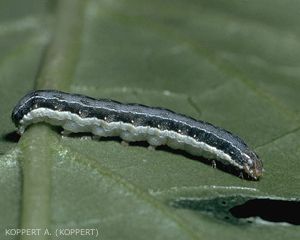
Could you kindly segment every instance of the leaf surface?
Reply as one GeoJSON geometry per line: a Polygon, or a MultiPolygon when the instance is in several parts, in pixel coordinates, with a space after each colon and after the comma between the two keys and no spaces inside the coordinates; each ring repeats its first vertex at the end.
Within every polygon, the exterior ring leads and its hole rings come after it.
{"type": "MultiPolygon", "coordinates": [[[[135,0],[105,1],[60,1],[55,4],[44,1],[29,0],[23,8],[17,1],[1,1],[0,6],[0,100],[1,104],[0,179],[1,192],[6,193],[0,196],[0,225],[1,235],[8,228],[33,227],[48,228],[53,236],[21,236],[21,239],[56,239],[54,233],[56,229],[98,229],[99,239],[214,239],[218,238],[227,239],[296,239],[300,237],[298,226],[262,221],[253,218],[251,222],[236,220],[228,211],[231,207],[241,204],[250,199],[280,199],[288,201],[299,201],[300,181],[299,177],[300,139],[299,110],[300,91],[298,11],[299,3],[295,1],[223,1],[139,1],[135,0]],[[116,140],[97,140],[82,136],[61,137],[57,130],[41,124],[32,127],[18,140],[10,119],[11,109],[21,96],[33,88],[52,88],[84,94],[99,98],[109,98],[124,102],[133,102],[154,106],[163,107],[207,121],[236,133],[254,148],[263,160],[265,171],[263,178],[258,182],[243,180],[181,153],[160,148],[152,151],[141,145],[125,146],[116,140]]],[[[78,239],[78,236],[62,236],[61,239],[78,239]]],[[[95,239],[95,236],[80,236],[84,239],[95,239]]],[[[17,235],[10,239],[19,239],[17,235]]]]}

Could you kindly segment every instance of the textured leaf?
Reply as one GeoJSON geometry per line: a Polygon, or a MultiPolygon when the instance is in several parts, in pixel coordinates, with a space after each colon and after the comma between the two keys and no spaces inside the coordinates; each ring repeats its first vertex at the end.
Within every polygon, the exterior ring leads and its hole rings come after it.
{"type": "MultiPolygon", "coordinates": [[[[0,232],[2,240],[6,228],[47,228],[53,233],[58,229],[98,228],[100,239],[299,239],[299,229],[296,225],[267,222],[257,218],[247,222],[232,217],[228,211],[231,207],[242,204],[249,199],[279,199],[289,201],[299,201],[300,186],[299,167],[300,150],[299,63],[300,58],[298,1],[237,1],[214,0],[142,1],[133,0],[105,1],[90,0],[86,1],[66,0],[51,2],[30,0],[25,2],[4,0],[0,4],[0,103],[1,108],[0,173],[0,232]],[[152,151],[139,144],[125,146],[115,139],[96,140],[80,136],[61,137],[57,129],[41,124],[32,127],[19,139],[10,120],[11,110],[19,98],[28,91],[37,88],[52,88],[89,95],[96,97],[163,107],[214,123],[239,135],[256,150],[263,160],[265,171],[263,178],[257,182],[244,180],[206,164],[182,153],[162,148],[152,151]]],[[[53,236],[21,236],[21,239],[57,239],[53,236]]],[[[79,239],[79,236],[61,236],[61,239],[79,239]]],[[[96,239],[95,236],[81,236],[80,239],[96,239]]],[[[9,239],[19,239],[19,236],[5,236],[9,239]]]]}

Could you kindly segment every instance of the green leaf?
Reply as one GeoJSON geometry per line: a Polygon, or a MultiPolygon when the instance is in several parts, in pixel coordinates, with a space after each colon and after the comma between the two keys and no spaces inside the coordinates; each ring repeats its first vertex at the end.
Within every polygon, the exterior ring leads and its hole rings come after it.
{"type": "MultiPolygon", "coordinates": [[[[194,0],[162,1],[121,0],[117,1],[78,0],[42,1],[29,0],[25,2],[3,0],[0,4],[0,111],[0,177],[0,229],[1,239],[57,239],[54,232],[58,229],[97,229],[100,239],[300,239],[299,229],[296,225],[275,223],[254,219],[252,223],[234,218],[228,211],[231,207],[239,205],[250,199],[279,199],[287,201],[299,201],[300,192],[299,163],[300,151],[299,62],[300,58],[298,1],[292,0],[282,1],[194,0]],[[56,129],[44,124],[38,124],[30,127],[19,140],[10,118],[11,110],[21,96],[30,90],[39,88],[58,89],[96,97],[163,107],[201,119],[230,130],[240,136],[255,149],[264,162],[265,173],[260,181],[247,181],[182,154],[160,148],[152,151],[141,145],[124,146],[119,141],[106,139],[98,140],[80,136],[62,137],[56,129]],[[27,235],[5,236],[5,230],[18,228],[40,228],[44,231],[37,236],[27,235]],[[42,234],[47,227],[52,236],[42,234]]],[[[96,239],[96,235],[84,236],[71,236],[61,235],[59,239],[96,239]]]]}

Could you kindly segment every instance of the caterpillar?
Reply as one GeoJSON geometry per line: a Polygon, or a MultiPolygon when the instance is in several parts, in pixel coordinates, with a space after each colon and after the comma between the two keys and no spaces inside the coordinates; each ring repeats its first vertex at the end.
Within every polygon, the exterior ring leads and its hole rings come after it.
{"type": "Polygon", "coordinates": [[[176,113],[167,109],[136,104],[126,104],[107,99],[95,99],[84,95],[67,93],[55,90],[39,90],[28,93],[20,100],[12,111],[12,119],[21,135],[29,125],[38,122],[45,122],[57,126],[61,126],[64,130],[75,133],[82,132],[90,132],[95,135],[103,137],[112,136],[118,136],[124,140],[129,142],[136,141],[146,141],[153,146],[166,145],[174,149],[180,149],[185,151],[190,154],[220,161],[225,165],[229,165],[243,173],[251,179],[257,180],[262,175],[263,169],[262,162],[256,153],[250,149],[242,139],[226,130],[203,121],[194,119],[185,115],[176,113]]]}

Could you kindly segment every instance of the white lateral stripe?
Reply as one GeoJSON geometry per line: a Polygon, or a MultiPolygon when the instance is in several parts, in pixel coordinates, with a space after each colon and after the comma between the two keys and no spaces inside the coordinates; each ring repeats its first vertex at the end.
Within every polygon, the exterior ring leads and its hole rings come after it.
{"type": "Polygon", "coordinates": [[[55,125],[59,125],[68,130],[74,132],[90,132],[96,135],[103,136],[119,136],[125,140],[130,141],[138,141],[145,140],[154,145],[160,145],[165,144],[176,149],[178,148],[197,155],[202,156],[209,153],[214,157],[229,163],[243,170],[243,167],[235,161],[227,154],[221,150],[209,145],[208,143],[198,141],[190,136],[183,135],[177,132],[168,130],[161,130],[157,128],[142,126],[134,126],[133,124],[121,122],[105,122],[107,121],[95,117],[89,118],[83,118],[78,115],[77,114],[65,111],[58,111],[45,108],[37,108],[27,113],[20,122],[24,128],[34,122],[45,121],[55,125]]]}
{"type": "MultiPolygon", "coordinates": [[[[245,156],[246,158],[251,160],[250,156],[249,156],[242,151],[235,145],[231,142],[226,139],[223,138],[203,128],[201,128],[201,130],[216,137],[217,138],[222,140],[228,143],[240,153],[240,154],[245,156]]],[[[92,107],[91,106],[78,101],[68,101],[66,100],[53,97],[47,97],[37,96],[40,98],[48,101],[49,100],[54,100],[65,103],[69,103],[78,104],[82,106],[88,107],[92,107]]],[[[31,100],[31,98],[30,98],[19,107],[21,108],[26,105],[27,102],[31,100]]],[[[154,117],[158,117],[155,115],[148,114],[148,116],[154,117]]],[[[126,111],[117,110],[120,112],[127,113],[127,111],[125,112],[126,111]]],[[[103,107],[105,109],[110,110],[112,109],[105,108],[103,107]]],[[[188,125],[189,127],[193,127],[194,126],[188,125]]],[[[186,123],[182,122],[180,123],[184,123],[184,124],[186,123]]],[[[49,108],[48,110],[50,110],[49,108]]]]}

